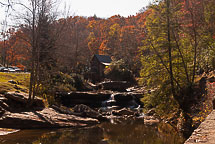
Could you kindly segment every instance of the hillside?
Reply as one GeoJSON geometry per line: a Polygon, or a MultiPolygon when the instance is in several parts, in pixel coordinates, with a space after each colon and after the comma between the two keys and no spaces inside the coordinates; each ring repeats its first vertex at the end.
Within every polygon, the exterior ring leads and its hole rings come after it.
{"type": "Polygon", "coordinates": [[[30,74],[28,73],[6,73],[0,72],[0,93],[3,93],[11,91],[16,91],[23,92],[27,93],[28,91],[29,82],[30,74]]]}

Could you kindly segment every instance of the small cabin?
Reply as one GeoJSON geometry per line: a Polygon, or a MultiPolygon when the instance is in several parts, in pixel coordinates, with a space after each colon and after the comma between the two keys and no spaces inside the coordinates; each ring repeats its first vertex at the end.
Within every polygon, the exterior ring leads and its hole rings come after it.
{"type": "Polygon", "coordinates": [[[101,55],[95,54],[92,59],[90,65],[91,65],[91,69],[92,79],[94,81],[101,81],[104,77],[104,70],[106,66],[109,66],[112,61],[111,57],[106,55],[101,55]]]}

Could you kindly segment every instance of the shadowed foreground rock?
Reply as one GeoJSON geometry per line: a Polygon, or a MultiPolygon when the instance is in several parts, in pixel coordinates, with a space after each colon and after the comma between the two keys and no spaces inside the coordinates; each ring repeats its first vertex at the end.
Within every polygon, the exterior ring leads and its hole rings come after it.
{"type": "Polygon", "coordinates": [[[16,93],[12,92],[0,96],[0,128],[26,129],[43,128],[49,128],[72,127],[81,127],[93,125],[97,124],[101,121],[110,121],[114,118],[117,119],[121,119],[129,117],[135,118],[141,116],[140,109],[141,105],[137,102],[142,96],[142,94],[134,93],[120,93],[112,94],[112,92],[97,92],[73,92],[71,93],[58,95],[58,96],[64,105],[75,105],[72,110],[70,108],[63,106],[59,106],[53,105],[49,108],[45,108],[42,99],[36,97],[31,107],[27,106],[28,104],[28,95],[21,93],[16,93]],[[119,103],[119,109],[112,112],[106,105],[110,101],[115,101],[115,103],[119,103]],[[104,106],[98,110],[90,107],[95,105],[100,106],[104,106]],[[98,112],[104,107],[104,111],[98,112]],[[90,105],[84,105],[85,103],[90,105]]]}
{"type": "Polygon", "coordinates": [[[46,108],[41,111],[21,112],[17,113],[5,112],[3,116],[0,119],[0,127],[3,128],[25,129],[40,128],[51,128],[70,127],[81,127],[96,124],[100,122],[96,119],[88,118],[84,118],[73,115],[66,114],[62,114],[55,111],[54,109],[50,108],[46,108]]]}
{"type": "Polygon", "coordinates": [[[11,92],[3,95],[0,95],[0,128],[26,129],[43,128],[50,128],[71,127],[80,127],[92,125],[99,123],[100,122],[96,119],[87,117],[82,117],[78,115],[76,115],[72,113],[63,113],[58,111],[53,108],[45,108],[42,99],[38,98],[35,98],[34,102],[33,102],[31,107],[26,107],[28,102],[28,95],[24,93],[19,93],[11,92]]]}
{"type": "Polygon", "coordinates": [[[202,144],[215,144],[215,111],[214,109],[205,120],[205,121],[201,123],[199,127],[195,130],[194,130],[193,134],[190,137],[190,138],[186,140],[185,144],[195,144],[193,143],[202,144]]]}
{"type": "MultiPolygon", "coordinates": [[[[2,95],[0,95],[0,102],[0,106],[4,107],[3,104],[3,103],[8,105],[10,106],[8,110],[11,112],[14,112],[26,110],[28,108],[26,108],[28,104],[28,94],[24,93],[8,92],[6,94],[2,95]],[[1,99],[2,96],[3,99],[1,99]]],[[[31,108],[35,110],[37,109],[41,109],[45,108],[45,106],[42,99],[38,97],[35,97],[35,98],[31,106],[31,108]]]]}

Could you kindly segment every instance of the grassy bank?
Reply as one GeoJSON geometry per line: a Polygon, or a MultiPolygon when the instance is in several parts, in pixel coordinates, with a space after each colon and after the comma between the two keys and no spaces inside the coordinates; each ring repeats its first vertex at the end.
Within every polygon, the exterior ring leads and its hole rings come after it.
{"type": "Polygon", "coordinates": [[[0,72],[0,93],[4,93],[10,91],[16,91],[23,92],[27,93],[28,91],[30,76],[30,74],[28,73],[6,73],[0,72]],[[13,84],[8,81],[12,80],[16,83],[14,84],[13,84]]]}

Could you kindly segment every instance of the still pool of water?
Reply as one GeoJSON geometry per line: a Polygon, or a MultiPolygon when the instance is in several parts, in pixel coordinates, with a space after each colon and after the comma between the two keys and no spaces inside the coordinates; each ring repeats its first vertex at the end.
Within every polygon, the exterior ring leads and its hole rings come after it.
{"type": "Polygon", "coordinates": [[[167,124],[161,123],[154,125],[146,125],[142,122],[131,121],[129,122],[124,122],[119,124],[103,123],[99,125],[88,128],[73,129],[65,128],[67,129],[43,130],[22,130],[16,133],[11,134],[4,136],[0,136],[0,143],[3,144],[183,144],[184,140],[171,126],[167,124]]]}

